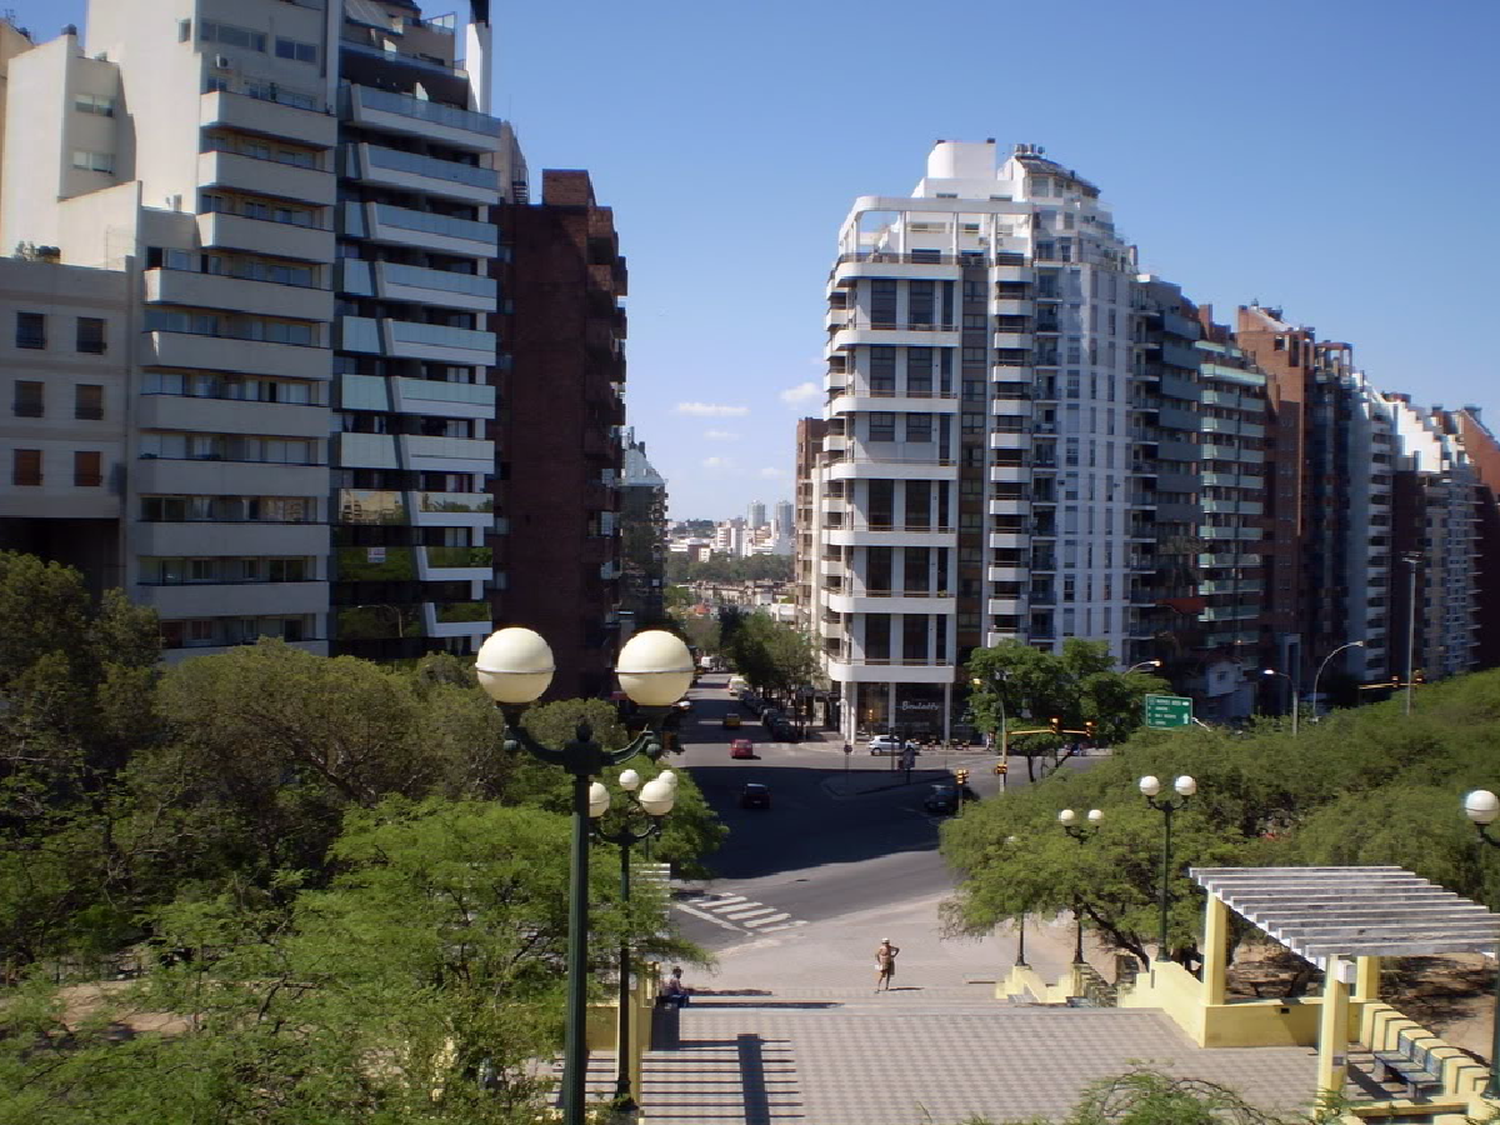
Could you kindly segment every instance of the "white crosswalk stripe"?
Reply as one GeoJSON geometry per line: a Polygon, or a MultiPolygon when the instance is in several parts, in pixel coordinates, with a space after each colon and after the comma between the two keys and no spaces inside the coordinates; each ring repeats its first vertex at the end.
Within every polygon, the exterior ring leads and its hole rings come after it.
{"type": "Polygon", "coordinates": [[[712,922],[721,927],[746,932],[764,933],[804,925],[804,920],[792,919],[789,913],[739,895],[717,892],[703,892],[674,902],[674,907],[692,916],[712,922]]]}

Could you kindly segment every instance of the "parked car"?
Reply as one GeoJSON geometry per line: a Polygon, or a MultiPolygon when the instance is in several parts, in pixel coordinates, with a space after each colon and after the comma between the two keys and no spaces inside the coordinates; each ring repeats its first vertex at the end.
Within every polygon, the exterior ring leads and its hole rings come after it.
{"type": "Polygon", "coordinates": [[[871,755],[877,755],[896,754],[900,752],[902,744],[900,739],[890,735],[878,735],[870,739],[868,748],[871,755]]]}
{"type": "Polygon", "coordinates": [[[792,742],[797,741],[795,729],[790,724],[783,720],[779,720],[769,725],[769,729],[773,739],[780,742],[792,742]]]}
{"type": "Polygon", "coordinates": [[[753,742],[749,739],[738,738],[731,741],[730,746],[730,755],[732,759],[753,759],[755,755],[753,742]]]}
{"type": "Polygon", "coordinates": [[[737,729],[741,727],[742,723],[741,716],[735,712],[729,712],[724,715],[722,721],[722,727],[725,729],[737,729]]]}
{"type": "Polygon", "coordinates": [[[740,807],[746,809],[759,808],[768,810],[771,806],[771,795],[768,785],[752,782],[745,785],[742,790],[739,801],[740,807]]]}

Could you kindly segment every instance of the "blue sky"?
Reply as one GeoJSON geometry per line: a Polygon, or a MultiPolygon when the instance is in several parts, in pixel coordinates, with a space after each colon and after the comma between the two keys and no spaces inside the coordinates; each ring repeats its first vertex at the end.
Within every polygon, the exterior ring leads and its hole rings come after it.
{"type": "MultiPolygon", "coordinates": [[[[723,517],[790,495],[794,422],[821,397],[823,290],[838,225],[855,195],[908,193],[936,138],[1031,142],[1100,185],[1124,234],[1140,245],[1142,263],[1232,320],[1234,306],[1257,298],[1329,339],[1347,340],[1376,385],[1429,404],[1485,406],[1500,429],[1493,334],[1500,239],[1493,203],[1500,178],[1493,44],[1500,39],[1500,5],[1491,0],[1270,0],[1254,5],[1179,0],[1078,0],[1066,5],[958,1],[718,4],[669,0],[519,4],[497,0],[496,111],[514,121],[534,175],[546,167],[590,169],[600,203],[612,206],[630,264],[629,416],[669,483],[673,517],[723,517]]],[[[17,21],[45,38],[83,14],[81,0],[15,0],[17,21]]]]}

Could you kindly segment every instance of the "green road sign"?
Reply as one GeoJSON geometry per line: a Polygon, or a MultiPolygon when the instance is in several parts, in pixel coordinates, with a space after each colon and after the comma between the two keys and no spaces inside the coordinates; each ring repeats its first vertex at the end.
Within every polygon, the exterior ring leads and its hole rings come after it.
{"type": "Polygon", "coordinates": [[[1192,700],[1188,697],[1154,694],[1144,696],[1144,716],[1146,727],[1154,729],[1169,729],[1188,726],[1192,721],[1192,700]]]}

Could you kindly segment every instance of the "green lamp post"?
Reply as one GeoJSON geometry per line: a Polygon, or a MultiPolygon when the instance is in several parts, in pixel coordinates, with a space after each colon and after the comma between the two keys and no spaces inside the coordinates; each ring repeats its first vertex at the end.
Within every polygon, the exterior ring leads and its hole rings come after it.
{"type": "Polygon", "coordinates": [[[588,919],[588,871],[590,820],[608,810],[608,795],[602,786],[590,782],[607,767],[622,764],[643,752],[654,760],[661,755],[660,725],[691,685],[694,669],[690,651],[678,636],[655,629],[634,635],[620,651],[615,669],[622,689],[647,718],[647,729],[627,746],[611,752],[595,741],[588,723],[578,725],[574,739],[560,748],[542,746],[522,728],[523,712],[541,696],[551,682],[554,666],[551,650],[539,633],[515,626],[493,633],[480,649],[475,668],[481,686],[499,707],[505,722],[505,750],[512,753],[522,747],[540,760],[563,768],[573,778],[569,926],[567,957],[567,998],[562,1109],[564,1125],[584,1125],[586,1065],[586,950],[588,919]]]}
{"type": "Polygon", "coordinates": [[[1180,798],[1175,801],[1169,797],[1158,800],[1157,796],[1161,791],[1161,783],[1156,776],[1146,775],[1139,780],[1138,787],[1150,807],[1162,811],[1164,816],[1164,840],[1162,858],[1160,897],[1160,930],[1157,962],[1169,961],[1168,939],[1169,885],[1171,866],[1171,826],[1174,813],[1185,806],[1197,792],[1197,783],[1191,776],[1183,775],[1174,780],[1174,788],[1180,798]]]}

